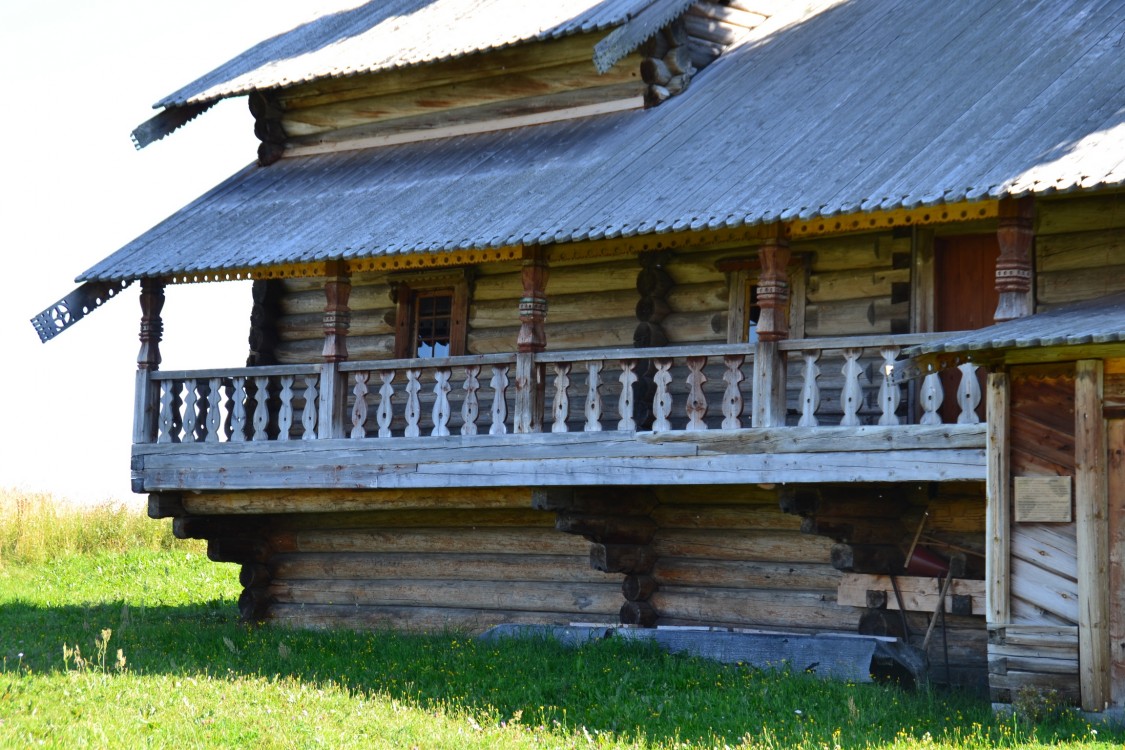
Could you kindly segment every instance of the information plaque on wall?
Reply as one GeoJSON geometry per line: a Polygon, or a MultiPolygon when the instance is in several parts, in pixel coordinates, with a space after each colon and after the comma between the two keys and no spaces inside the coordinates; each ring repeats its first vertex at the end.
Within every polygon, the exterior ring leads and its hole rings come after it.
{"type": "Polygon", "coordinates": [[[1014,477],[1014,492],[1015,522],[1067,523],[1072,521],[1071,487],[1072,479],[1067,477],[1014,477]]]}

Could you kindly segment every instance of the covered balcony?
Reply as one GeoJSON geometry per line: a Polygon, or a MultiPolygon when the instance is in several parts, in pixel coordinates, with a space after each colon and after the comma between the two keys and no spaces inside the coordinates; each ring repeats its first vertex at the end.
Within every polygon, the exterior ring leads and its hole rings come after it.
{"type": "Polygon", "coordinates": [[[526,353],[181,371],[139,370],[132,458],[135,491],[345,488],[392,488],[925,481],[985,479],[985,427],[978,415],[981,393],[975,365],[964,364],[945,382],[936,372],[906,382],[897,361],[903,348],[950,334],[917,334],[781,341],[769,343],[526,353]]]}

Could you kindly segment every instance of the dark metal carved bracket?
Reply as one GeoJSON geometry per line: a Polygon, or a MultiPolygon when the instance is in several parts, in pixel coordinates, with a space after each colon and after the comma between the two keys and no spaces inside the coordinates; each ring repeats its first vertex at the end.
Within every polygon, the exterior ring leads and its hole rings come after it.
{"type": "Polygon", "coordinates": [[[133,283],[129,280],[113,282],[87,282],[33,318],[31,323],[44,343],[52,339],[60,333],[73,325],[91,311],[102,305],[133,283]]]}

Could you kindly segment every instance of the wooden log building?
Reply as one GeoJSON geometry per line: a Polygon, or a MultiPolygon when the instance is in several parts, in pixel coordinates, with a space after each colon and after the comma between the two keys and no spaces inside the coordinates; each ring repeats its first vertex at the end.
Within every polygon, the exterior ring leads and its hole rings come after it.
{"type": "Polygon", "coordinates": [[[857,632],[900,639],[926,652],[934,680],[989,689],[1002,701],[1024,686],[1055,688],[1092,711],[1125,703],[1121,506],[1125,503],[1125,139],[1119,93],[1125,65],[1115,4],[1081,0],[1047,3],[860,0],[788,4],[765,0],[568,0],[530,5],[512,0],[401,0],[344,7],[260,44],[158,102],[159,113],[133,133],[139,148],[168,135],[224,97],[247,96],[261,144],[256,162],[79,276],[80,287],[32,320],[45,341],[139,280],[141,313],[132,467],[134,488],[180,537],[206,539],[212,560],[240,563],[245,618],[305,627],[485,628],[500,623],[618,622],[643,627],[684,625],[794,632],[857,632]],[[247,364],[214,370],[160,370],[165,286],[252,278],[247,364]]]}

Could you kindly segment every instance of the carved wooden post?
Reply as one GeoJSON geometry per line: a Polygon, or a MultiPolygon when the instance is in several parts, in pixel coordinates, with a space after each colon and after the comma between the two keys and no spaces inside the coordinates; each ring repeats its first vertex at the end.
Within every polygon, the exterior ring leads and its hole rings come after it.
{"type": "Polygon", "coordinates": [[[332,261],[327,264],[325,287],[326,303],[323,324],[325,337],[323,352],[324,364],[321,375],[321,409],[319,425],[321,439],[344,437],[344,404],[346,396],[344,389],[340,387],[337,363],[348,360],[347,333],[350,326],[350,311],[348,304],[351,288],[350,279],[341,261],[332,261]]]}
{"type": "Polygon", "coordinates": [[[757,301],[761,311],[757,327],[758,339],[755,352],[752,404],[752,426],[757,427],[769,427],[785,425],[785,358],[779,350],[777,342],[789,336],[787,311],[788,295],[787,267],[790,255],[788,241],[779,234],[777,237],[766,241],[759,249],[759,259],[762,267],[757,286],[757,301]]]}
{"type": "Polygon", "coordinates": [[[543,251],[537,249],[527,249],[524,255],[522,273],[523,295],[519,302],[519,314],[521,325],[517,340],[516,370],[515,375],[514,432],[519,433],[541,432],[542,427],[545,397],[545,376],[542,365],[535,363],[534,353],[545,351],[546,345],[545,322],[547,311],[547,299],[545,291],[549,276],[549,267],[543,251]]]}
{"type": "Polygon", "coordinates": [[[995,287],[999,294],[999,301],[994,317],[996,323],[1026,316],[1032,314],[1032,251],[1034,239],[1034,198],[1027,197],[1019,199],[1006,199],[999,202],[999,224],[997,234],[1000,250],[996,265],[995,287]]]}
{"type": "MultiPolygon", "coordinates": [[[[151,443],[156,441],[156,428],[159,410],[159,390],[151,379],[151,373],[159,369],[161,358],[159,347],[163,332],[161,313],[165,300],[163,279],[141,279],[140,303],[142,312],[139,336],[141,346],[138,354],[134,410],[133,443],[151,443]]],[[[144,491],[135,487],[134,491],[144,491]]]]}

